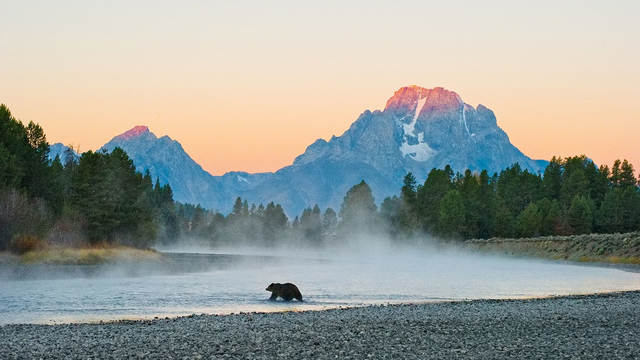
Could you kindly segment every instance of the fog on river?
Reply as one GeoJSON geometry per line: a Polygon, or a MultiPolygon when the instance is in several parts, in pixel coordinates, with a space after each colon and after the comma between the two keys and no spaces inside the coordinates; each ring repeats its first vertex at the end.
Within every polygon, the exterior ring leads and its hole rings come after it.
{"type": "Polygon", "coordinates": [[[640,289],[640,273],[613,268],[579,265],[568,263],[481,255],[458,250],[429,248],[396,248],[379,245],[359,246],[339,250],[272,250],[267,254],[261,249],[208,249],[189,247],[166,249],[166,260],[159,264],[136,264],[93,266],[56,266],[52,265],[0,267],[0,324],[15,323],[48,323],[148,318],[185,315],[194,313],[221,314],[254,311],[317,310],[342,306],[494,298],[520,298],[640,289]],[[293,282],[300,288],[305,302],[268,301],[269,294],[265,289],[271,282],[293,282]]]}

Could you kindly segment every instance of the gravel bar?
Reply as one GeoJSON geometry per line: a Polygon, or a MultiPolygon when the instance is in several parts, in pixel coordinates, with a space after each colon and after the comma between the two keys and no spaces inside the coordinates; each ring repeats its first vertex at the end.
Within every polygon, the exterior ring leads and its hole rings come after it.
{"type": "Polygon", "coordinates": [[[74,359],[103,358],[170,358],[174,359],[209,358],[268,359],[275,358],[298,359],[411,359],[509,358],[538,359],[559,358],[640,359],[640,291],[630,292],[520,300],[485,300],[409,305],[392,305],[304,312],[266,313],[248,313],[222,316],[202,315],[146,321],[120,321],[96,324],[28,325],[7,325],[0,327],[0,359],[35,358],[63,358],[74,359]]]}

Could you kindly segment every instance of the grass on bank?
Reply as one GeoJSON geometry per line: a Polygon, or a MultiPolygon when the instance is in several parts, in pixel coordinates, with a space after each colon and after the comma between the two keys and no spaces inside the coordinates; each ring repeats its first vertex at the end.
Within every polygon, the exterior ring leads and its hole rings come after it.
{"type": "Polygon", "coordinates": [[[583,262],[601,262],[615,264],[639,265],[640,265],[640,257],[629,257],[611,256],[603,258],[597,258],[593,257],[583,256],[578,259],[578,261],[583,262]]]}
{"type": "Polygon", "coordinates": [[[99,264],[132,262],[149,261],[162,261],[162,256],[159,252],[149,249],[139,249],[121,246],[116,247],[100,248],[50,248],[31,251],[20,255],[20,262],[27,264],[52,264],[75,265],[95,265],[99,264]]]}
{"type": "Polygon", "coordinates": [[[23,237],[12,243],[12,252],[0,253],[0,263],[45,264],[74,265],[92,265],[116,263],[151,262],[155,262],[162,261],[163,257],[162,254],[152,249],[141,249],[125,246],[117,245],[99,244],[91,246],[75,247],[65,247],[48,245],[36,238],[32,237],[23,237]]]}
{"type": "Polygon", "coordinates": [[[485,240],[479,239],[466,241],[465,246],[469,249],[507,255],[539,257],[556,260],[564,260],[580,262],[596,262],[618,264],[640,265],[640,231],[631,233],[601,234],[590,234],[566,236],[549,236],[530,238],[513,239],[495,238],[485,240]]]}

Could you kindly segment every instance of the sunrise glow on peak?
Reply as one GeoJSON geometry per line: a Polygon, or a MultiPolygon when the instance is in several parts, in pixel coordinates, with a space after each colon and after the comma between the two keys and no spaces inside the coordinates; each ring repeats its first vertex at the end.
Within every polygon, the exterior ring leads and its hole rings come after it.
{"type": "Polygon", "coordinates": [[[146,133],[150,133],[148,126],[138,125],[123,133],[117,136],[120,138],[128,140],[131,139],[138,137],[146,133]]]}

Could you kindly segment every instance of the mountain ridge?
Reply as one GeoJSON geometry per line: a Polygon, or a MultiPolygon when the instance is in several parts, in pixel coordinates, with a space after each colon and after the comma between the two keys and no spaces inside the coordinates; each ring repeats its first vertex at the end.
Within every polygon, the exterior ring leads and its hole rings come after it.
{"type": "Polygon", "coordinates": [[[288,165],[273,172],[253,173],[234,171],[218,176],[211,175],[188,155],[179,142],[165,135],[159,138],[146,126],[138,125],[113,138],[101,148],[111,152],[116,146],[123,148],[130,156],[140,171],[149,170],[152,176],[172,186],[176,200],[200,205],[227,213],[238,195],[249,202],[264,203],[272,201],[282,204],[289,216],[299,214],[304,208],[317,203],[321,206],[338,208],[343,196],[350,187],[364,179],[369,184],[378,203],[386,197],[398,193],[405,173],[412,172],[421,183],[432,168],[442,168],[447,164],[457,171],[465,170],[497,172],[517,162],[525,169],[535,172],[542,171],[548,162],[529,158],[511,143],[507,135],[497,124],[497,120],[492,110],[480,104],[475,107],[465,103],[457,93],[440,87],[430,89],[412,85],[399,88],[388,100],[383,110],[366,110],[339,136],[333,136],[328,141],[320,138],[312,143],[288,165]]]}

